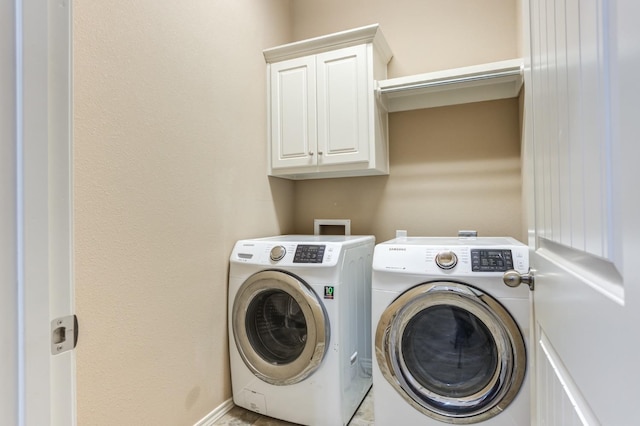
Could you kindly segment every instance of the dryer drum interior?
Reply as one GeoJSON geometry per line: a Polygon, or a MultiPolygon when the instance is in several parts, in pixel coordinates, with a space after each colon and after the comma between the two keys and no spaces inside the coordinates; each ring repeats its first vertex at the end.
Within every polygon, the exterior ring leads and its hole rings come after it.
{"type": "Polygon", "coordinates": [[[386,379],[406,401],[423,413],[442,422],[463,424],[483,421],[501,413],[518,393],[526,373],[526,352],[524,339],[515,321],[500,303],[480,290],[460,283],[446,282],[424,283],[409,290],[396,299],[383,313],[376,329],[376,356],[382,373],[386,379]]]}
{"type": "Polygon", "coordinates": [[[302,279],[282,271],[269,270],[256,273],[247,279],[240,288],[234,300],[232,316],[233,335],[240,355],[247,367],[258,377],[266,382],[277,385],[284,385],[296,383],[311,375],[320,365],[328,347],[330,334],[330,327],[324,306],[314,291],[302,279]]]}

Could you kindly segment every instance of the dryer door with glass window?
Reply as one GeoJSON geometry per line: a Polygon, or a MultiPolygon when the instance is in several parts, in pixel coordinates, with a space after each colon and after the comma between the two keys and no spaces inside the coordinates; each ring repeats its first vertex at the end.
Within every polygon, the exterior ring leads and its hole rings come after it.
{"type": "Polygon", "coordinates": [[[286,272],[274,270],[266,270],[252,275],[241,286],[234,300],[232,316],[233,335],[241,357],[249,369],[260,379],[271,384],[282,385],[297,383],[310,375],[318,368],[324,357],[329,344],[330,330],[328,318],[323,304],[312,288],[301,279],[286,272]]]}
{"type": "Polygon", "coordinates": [[[460,283],[448,282],[431,282],[416,286],[399,296],[383,313],[377,327],[375,339],[377,361],[385,378],[407,402],[423,413],[442,422],[464,424],[480,422],[501,413],[517,394],[524,379],[526,368],[526,352],[524,339],[515,321],[500,303],[480,290],[460,283]]]}

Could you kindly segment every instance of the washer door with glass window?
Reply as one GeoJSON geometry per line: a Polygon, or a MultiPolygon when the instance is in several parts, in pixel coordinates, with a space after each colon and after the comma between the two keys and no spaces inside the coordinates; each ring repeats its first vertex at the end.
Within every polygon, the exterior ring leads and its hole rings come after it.
{"type": "Polygon", "coordinates": [[[383,376],[409,404],[426,415],[443,422],[458,424],[476,423],[500,414],[516,396],[523,382],[526,370],[526,350],[523,336],[513,318],[499,302],[476,288],[453,282],[431,282],[416,286],[399,296],[383,313],[376,329],[375,343],[376,357],[383,376]]]}
{"type": "Polygon", "coordinates": [[[286,385],[299,382],[313,373],[321,364],[329,344],[330,330],[328,318],[322,302],[313,290],[301,279],[283,271],[267,270],[252,275],[241,286],[233,302],[232,323],[234,339],[241,357],[248,368],[263,381],[276,385],[286,385]]]}

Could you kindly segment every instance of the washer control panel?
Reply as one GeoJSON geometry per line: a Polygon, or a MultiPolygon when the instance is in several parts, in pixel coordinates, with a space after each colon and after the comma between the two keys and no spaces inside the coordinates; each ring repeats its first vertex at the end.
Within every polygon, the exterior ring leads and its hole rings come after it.
{"type": "Polygon", "coordinates": [[[342,244],[330,242],[325,243],[284,241],[275,243],[267,240],[263,241],[257,240],[242,240],[236,244],[231,255],[231,261],[235,262],[253,264],[268,265],[282,267],[298,266],[311,267],[326,267],[335,266],[337,263],[342,251],[342,244]]]}

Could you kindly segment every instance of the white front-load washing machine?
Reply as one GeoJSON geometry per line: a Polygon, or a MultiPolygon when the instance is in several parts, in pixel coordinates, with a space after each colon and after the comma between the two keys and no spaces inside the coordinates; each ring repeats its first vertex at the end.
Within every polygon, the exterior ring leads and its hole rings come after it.
{"type": "Polygon", "coordinates": [[[404,425],[427,426],[480,423],[484,426],[530,426],[530,396],[527,352],[530,320],[530,292],[528,286],[509,287],[504,284],[503,276],[506,271],[514,270],[521,274],[529,273],[528,247],[512,238],[461,238],[403,237],[376,245],[374,252],[372,286],[372,330],[375,355],[373,373],[375,426],[404,425]]]}
{"type": "Polygon", "coordinates": [[[289,235],[237,241],[230,258],[229,297],[229,338],[231,377],[234,404],[256,412],[279,419],[300,424],[334,426],[347,424],[371,387],[372,350],[371,333],[371,266],[375,241],[373,236],[316,236],[289,235]]]}

